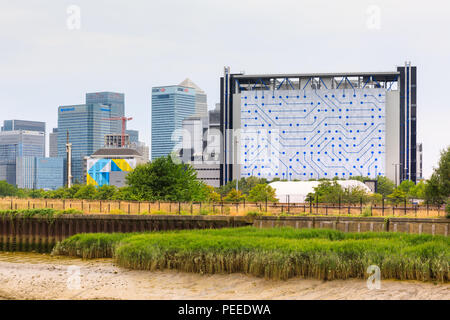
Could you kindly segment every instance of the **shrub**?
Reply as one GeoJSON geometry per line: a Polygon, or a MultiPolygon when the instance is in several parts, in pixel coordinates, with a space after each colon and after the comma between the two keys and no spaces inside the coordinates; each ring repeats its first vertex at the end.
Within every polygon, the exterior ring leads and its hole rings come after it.
{"type": "Polygon", "coordinates": [[[367,217],[372,216],[372,206],[370,205],[366,206],[365,206],[362,211],[362,214],[360,214],[364,217],[367,217]]]}

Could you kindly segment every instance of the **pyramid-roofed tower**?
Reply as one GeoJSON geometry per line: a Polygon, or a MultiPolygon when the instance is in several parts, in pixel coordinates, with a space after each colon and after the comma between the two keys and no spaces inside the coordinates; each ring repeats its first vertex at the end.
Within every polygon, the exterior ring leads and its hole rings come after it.
{"type": "Polygon", "coordinates": [[[191,79],[187,78],[178,85],[190,88],[194,88],[198,93],[204,93],[202,94],[206,93],[197,85],[191,80],[191,79]]]}
{"type": "Polygon", "coordinates": [[[207,96],[205,92],[189,78],[187,78],[178,85],[180,86],[191,88],[194,88],[196,92],[196,111],[194,116],[201,117],[207,117],[207,96]]]}

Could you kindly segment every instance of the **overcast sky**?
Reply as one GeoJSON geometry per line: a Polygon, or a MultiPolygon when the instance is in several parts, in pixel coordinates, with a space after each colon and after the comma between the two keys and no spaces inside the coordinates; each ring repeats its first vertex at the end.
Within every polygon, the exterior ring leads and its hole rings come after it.
{"type": "Polygon", "coordinates": [[[188,76],[207,93],[210,110],[219,100],[219,79],[226,64],[235,72],[244,71],[248,74],[362,71],[393,71],[407,59],[418,67],[418,141],[423,141],[425,177],[430,175],[439,158],[440,151],[450,144],[450,107],[448,102],[450,65],[450,6],[448,1],[366,1],[362,0],[334,1],[262,0],[190,1],[124,1],[0,0],[0,121],[7,119],[22,119],[46,121],[48,132],[57,125],[57,109],[59,105],[82,104],[86,92],[103,91],[117,91],[125,94],[126,115],[135,117],[129,124],[129,129],[139,129],[141,140],[150,143],[151,86],[178,84],[188,76]],[[78,29],[73,11],[67,12],[72,4],[80,9],[80,28],[78,29]]]}

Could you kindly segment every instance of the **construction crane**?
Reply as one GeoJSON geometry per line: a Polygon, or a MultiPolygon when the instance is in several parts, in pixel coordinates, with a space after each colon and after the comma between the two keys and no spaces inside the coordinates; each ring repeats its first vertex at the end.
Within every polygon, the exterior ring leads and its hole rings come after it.
{"type": "Polygon", "coordinates": [[[125,132],[126,122],[131,120],[134,118],[130,117],[115,117],[111,118],[105,118],[101,120],[105,120],[116,121],[121,120],[122,122],[122,126],[121,135],[122,143],[122,147],[124,147],[125,143],[125,132]]]}

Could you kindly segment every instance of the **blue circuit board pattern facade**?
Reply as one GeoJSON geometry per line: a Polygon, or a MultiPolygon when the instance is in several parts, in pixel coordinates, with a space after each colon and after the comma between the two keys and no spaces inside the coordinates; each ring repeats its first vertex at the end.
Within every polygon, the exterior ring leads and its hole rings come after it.
{"type": "Polygon", "coordinates": [[[252,176],[264,177],[269,179],[278,178],[291,180],[296,179],[301,180],[338,177],[347,179],[353,176],[367,176],[373,178],[385,174],[385,89],[376,88],[346,90],[338,89],[304,90],[264,90],[241,92],[240,173],[241,177],[252,176]]]}

